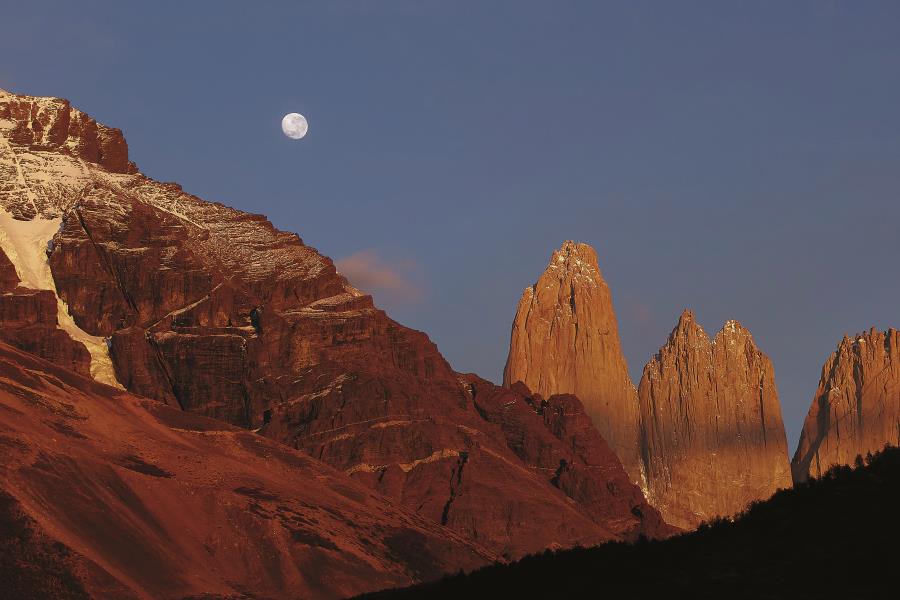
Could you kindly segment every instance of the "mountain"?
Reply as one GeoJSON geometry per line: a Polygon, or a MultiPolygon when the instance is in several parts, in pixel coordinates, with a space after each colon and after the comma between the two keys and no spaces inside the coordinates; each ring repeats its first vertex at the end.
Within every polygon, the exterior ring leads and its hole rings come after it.
{"type": "Polygon", "coordinates": [[[684,311],[666,343],[644,369],[638,392],[641,412],[641,432],[648,500],[659,509],[668,523],[684,528],[694,528],[703,521],[740,512],[752,501],[766,499],[779,489],[791,487],[786,440],[772,363],[756,346],[750,332],[735,321],[728,321],[711,341],[689,311],[684,311]]]}
{"type": "Polygon", "coordinates": [[[515,315],[503,385],[522,384],[539,395],[572,394],[584,402],[587,413],[628,471],[632,481],[640,484],[649,502],[660,510],[666,523],[689,530],[708,518],[739,512],[751,501],[768,497],[779,488],[791,485],[785,434],[770,360],[756,348],[749,331],[730,320],[712,342],[686,310],[665,346],[645,367],[639,390],[632,386],[620,345],[610,291],[600,272],[596,253],[590,246],[567,241],[552,255],[549,265],[533,286],[525,289],[515,315]]]}
{"type": "Polygon", "coordinates": [[[208,593],[210,597],[295,597],[338,598],[368,590],[432,579],[443,573],[484,565],[494,559],[493,555],[436,524],[410,512],[307,455],[226,423],[186,412],[100,384],[0,342],[0,443],[3,459],[0,469],[0,598],[181,598],[208,593]]]}
{"type": "Polygon", "coordinates": [[[893,329],[881,333],[873,328],[852,338],[844,337],[823,367],[821,378],[803,427],[799,443],[791,464],[794,482],[801,482],[812,476],[818,476],[833,465],[852,465],[857,456],[877,451],[887,444],[900,445],[900,333],[893,329]]]}
{"type": "Polygon", "coordinates": [[[600,271],[596,253],[589,245],[567,241],[552,255],[548,265],[535,284],[524,290],[513,321],[509,353],[503,380],[505,387],[520,382],[544,398],[557,394],[573,394],[583,402],[586,410],[603,437],[619,458],[634,483],[641,483],[639,443],[639,417],[636,391],[630,379],[618,336],[618,330],[610,291],[600,271]]]}
{"type": "MultiPolygon", "coordinates": [[[[518,443],[549,443],[558,457],[570,456],[542,418],[522,418],[521,440],[513,441],[487,412],[481,412],[467,377],[455,372],[424,333],[401,326],[373,305],[372,298],[351,286],[330,261],[293,234],[277,230],[266,219],[186,194],[177,184],[160,183],[143,175],[129,159],[127,145],[120,131],[102,126],[63,100],[4,93],[0,93],[0,205],[4,210],[2,250],[28,288],[54,293],[56,301],[56,329],[49,314],[44,325],[87,349],[90,373],[95,379],[188,412],[215,418],[303,451],[410,510],[461,535],[497,557],[514,558],[546,548],[668,534],[657,513],[631,487],[619,485],[616,472],[595,469],[590,479],[618,509],[596,510],[595,497],[559,484],[554,473],[518,452],[518,443]]],[[[67,368],[86,369],[58,351],[41,355],[67,368]]],[[[524,401],[507,410],[535,412],[524,401]]]]}
{"type": "Polygon", "coordinates": [[[895,509],[900,499],[900,449],[889,448],[855,470],[847,466],[834,469],[821,478],[775,494],[770,500],[755,503],[733,522],[723,518],[694,532],[670,539],[630,545],[615,543],[591,549],[580,549],[535,555],[512,564],[487,567],[474,573],[453,575],[438,582],[366,595],[369,599],[453,599],[471,597],[538,598],[670,598],[809,599],[830,598],[879,599],[895,597],[896,541],[900,535],[900,513],[895,509]]]}

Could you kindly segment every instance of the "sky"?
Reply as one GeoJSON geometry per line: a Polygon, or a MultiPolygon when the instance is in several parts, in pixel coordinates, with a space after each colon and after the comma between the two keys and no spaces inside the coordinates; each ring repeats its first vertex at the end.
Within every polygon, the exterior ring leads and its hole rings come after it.
{"type": "Polygon", "coordinates": [[[731,317],[742,322],[774,363],[791,453],[826,359],[846,333],[900,326],[900,2],[654,2],[325,0],[318,2],[20,2],[4,8],[0,31],[0,87],[19,93],[65,97],[100,121],[123,130],[140,171],[160,181],[178,181],[187,192],[266,216],[330,257],[397,320],[428,333],[455,368],[500,381],[517,300],[542,272],[553,250],[568,238],[594,245],[614,299],[624,351],[636,384],[644,365],[665,341],[683,308],[690,308],[710,335],[731,317]],[[308,137],[295,142],[280,134],[280,120],[287,112],[301,112],[310,122],[308,137]]]}

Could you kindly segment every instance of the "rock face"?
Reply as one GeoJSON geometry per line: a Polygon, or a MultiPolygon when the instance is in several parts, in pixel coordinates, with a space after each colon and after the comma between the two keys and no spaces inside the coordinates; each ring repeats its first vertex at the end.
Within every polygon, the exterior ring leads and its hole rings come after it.
{"type": "Polygon", "coordinates": [[[15,267],[4,251],[0,248],[0,340],[84,375],[89,375],[91,358],[89,353],[84,345],[72,339],[68,333],[58,327],[57,312],[57,297],[52,291],[28,288],[22,285],[15,267]]]}
{"type": "Polygon", "coordinates": [[[845,336],[823,367],[821,378],[803,427],[799,444],[791,464],[794,482],[801,482],[824,473],[830,466],[853,464],[857,456],[880,450],[887,444],[900,446],[900,332],[892,329],[882,333],[873,329],[850,338],[845,336]]]}
{"type": "Polygon", "coordinates": [[[609,289],[600,272],[595,251],[588,245],[567,241],[552,256],[547,268],[535,284],[524,291],[513,322],[509,354],[504,373],[505,387],[520,382],[544,398],[556,394],[573,394],[583,402],[587,413],[621,461],[633,482],[641,482],[639,443],[639,417],[636,391],[629,377],[626,363],[621,350],[616,319],[609,289]]]}
{"type": "Polygon", "coordinates": [[[632,482],[640,484],[650,504],[659,509],[667,523],[686,530],[709,518],[737,513],[753,500],[766,498],[779,488],[790,486],[786,441],[771,362],[756,347],[749,332],[732,320],[711,341],[686,310],[661,352],[645,367],[639,391],[632,386],[621,350],[609,288],[601,276],[595,251],[587,245],[568,241],[554,253],[544,274],[522,295],[513,324],[509,356],[504,374],[504,385],[511,388],[520,383],[544,397],[571,393],[584,403],[585,410],[627,470],[632,482]]]}
{"type": "Polygon", "coordinates": [[[749,331],[735,321],[728,321],[711,342],[689,311],[685,311],[666,343],[645,367],[639,389],[641,416],[641,441],[649,502],[659,509],[667,522],[683,528],[691,528],[715,516],[729,516],[744,509],[751,501],[765,499],[778,489],[791,487],[786,440],[771,362],[756,346],[749,331]]]}
{"type": "MultiPolygon", "coordinates": [[[[278,231],[262,216],[248,214],[186,194],[177,185],[159,183],[136,172],[125,156],[110,166],[104,163],[109,154],[76,152],[71,131],[62,145],[34,146],[32,139],[8,132],[34,131],[34,123],[65,121],[64,114],[36,119],[31,114],[73,111],[64,101],[0,94],[0,171],[16,175],[4,181],[0,204],[9,214],[56,226],[48,239],[52,283],[74,336],[102,342],[102,353],[91,351],[91,373],[102,373],[98,365],[108,360],[117,385],[180,409],[227,421],[304,451],[434,522],[461,534],[499,556],[513,558],[554,545],[567,546],[665,533],[654,510],[639,504],[630,488],[618,486],[622,500],[614,511],[598,511],[573,489],[559,486],[515,452],[501,425],[479,410],[467,380],[453,371],[426,335],[399,325],[374,306],[371,297],[350,286],[330,261],[293,234],[278,231]],[[28,111],[8,107],[39,106],[28,111]]],[[[547,425],[539,418],[528,418],[524,438],[547,439],[547,425]]]]}
{"type": "Polygon", "coordinates": [[[84,595],[46,593],[8,597],[179,598],[191,597],[338,598],[438,577],[444,572],[477,567],[492,560],[494,556],[433,522],[406,510],[305,454],[244,430],[104,386],[0,343],[0,555],[11,539],[20,544],[36,539],[15,552],[20,571],[5,587],[31,575],[52,557],[47,547],[62,555],[62,564],[48,573],[58,577],[62,567],[69,588],[86,590],[84,595]],[[11,505],[29,525],[30,536],[19,535],[3,520],[11,505]]]}
{"type": "Polygon", "coordinates": [[[661,537],[677,531],[664,523],[656,510],[649,506],[639,488],[631,482],[620,462],[599,433],[578,398],[572,395],[554,395],[547,399],[532,393],[520,382],[510,389],[496,386],[473,375],[467,375],[466,379],[477,410],[485,419],[500,426],[510,449],[532,470],[544,473],[552,485],[580,504],[590,519],[609,528],[616,537],[633,540],[640,536],[661,537]]]}

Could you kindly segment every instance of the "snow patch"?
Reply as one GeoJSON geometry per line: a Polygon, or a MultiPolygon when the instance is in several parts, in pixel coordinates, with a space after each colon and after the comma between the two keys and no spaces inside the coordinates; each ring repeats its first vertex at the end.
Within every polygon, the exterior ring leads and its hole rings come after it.
{"type": "Polygon", "coordinates": [[[84,344],[91,356],[90,374],[97,381],[123,389],[116,378],[105,338],[98,336],[92,336],[77,326],[69,312],[67,306],[57,294],[47,256],[48,244],[59,229],[62,221],[60,217],[50,219],[36,218],[30,221],[15,220],[10,213],[0,209],[0,246],[13,264],[23,286],[33,289],[53,291],[57,299],[57,312],[58,326],[69,334],[71,338],[84,344]]]}

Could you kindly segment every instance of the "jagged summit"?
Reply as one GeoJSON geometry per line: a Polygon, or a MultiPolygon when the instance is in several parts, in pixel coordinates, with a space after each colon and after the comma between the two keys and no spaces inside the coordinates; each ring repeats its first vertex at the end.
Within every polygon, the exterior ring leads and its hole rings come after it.
{"type": "Polygon", "coordinates": [[[792,461],[792,472],[795,483],[805,481],[809,476],[817,477],[833,465],[853,464],[857,456],[880,450],[886,444],[900,445],[900,332],[892,328],[882,332],[872,328],[851,337],[845,335],[823,366],[820,381],[804,424],[798,445],[792,461]]]}
{"type": "Polygon", "coordinates": [[[0,90],[0,179],[4,182],[0,191],[0,205],[18,218],[29,219],[37,215],[52,218],[65,211],[73,201],[73,192],[90,184],[100,172],[112,174],[136,174],[138,167],[129,161],[127,144],[121,131],[101,124],[63,99],[19,95],[0,90]]]}
{"type": "Polygon", "coordinates": [[[630,380],[619,340],[617,323],[610,292],[598,266],[597,254],[589,245],[566,240],[552,255],[548,265],[535,284],[523,292],[512,327],[509,355],[504,372],[504,386],[510,386],[520,381],[533,391],[547,397],[555,394],[570,393],[578,397],[604,438],[619,457],[633,481],[640,483],[636,390],[630,380]]]}
{"type": "Polygon", "coordinates": [[[548,265],[548,269],[555,268],[561,268],[574,275],[580,275],[601,279],[596,251],[590,245],[566,240],[559,249],[554,252],[548,265]]]}
{"type": "Polygon", "coordinates": [[[687,335],[691,334],[700,335],[705,335],[705,332],[700,324],[698,323],[692,310],[685,308],[680,315],[676,326],[670,334],[669,338],[670,340],[681,335],[687,335]]]}
{"type": "Polygon", "coordinates": [[[779,488],[790,487],[786,440],[771,362],[756,346],[749,331],[735,320],[727,321],[711,341],[696,321],[692,312],[686,309],[659,353],[645,366],[638,392],[641,410],[641,442],[648,499],[661,510],[667,522],[690,529],[705,520],[742,511],[750,501],[766,498],[779,488]]]}

